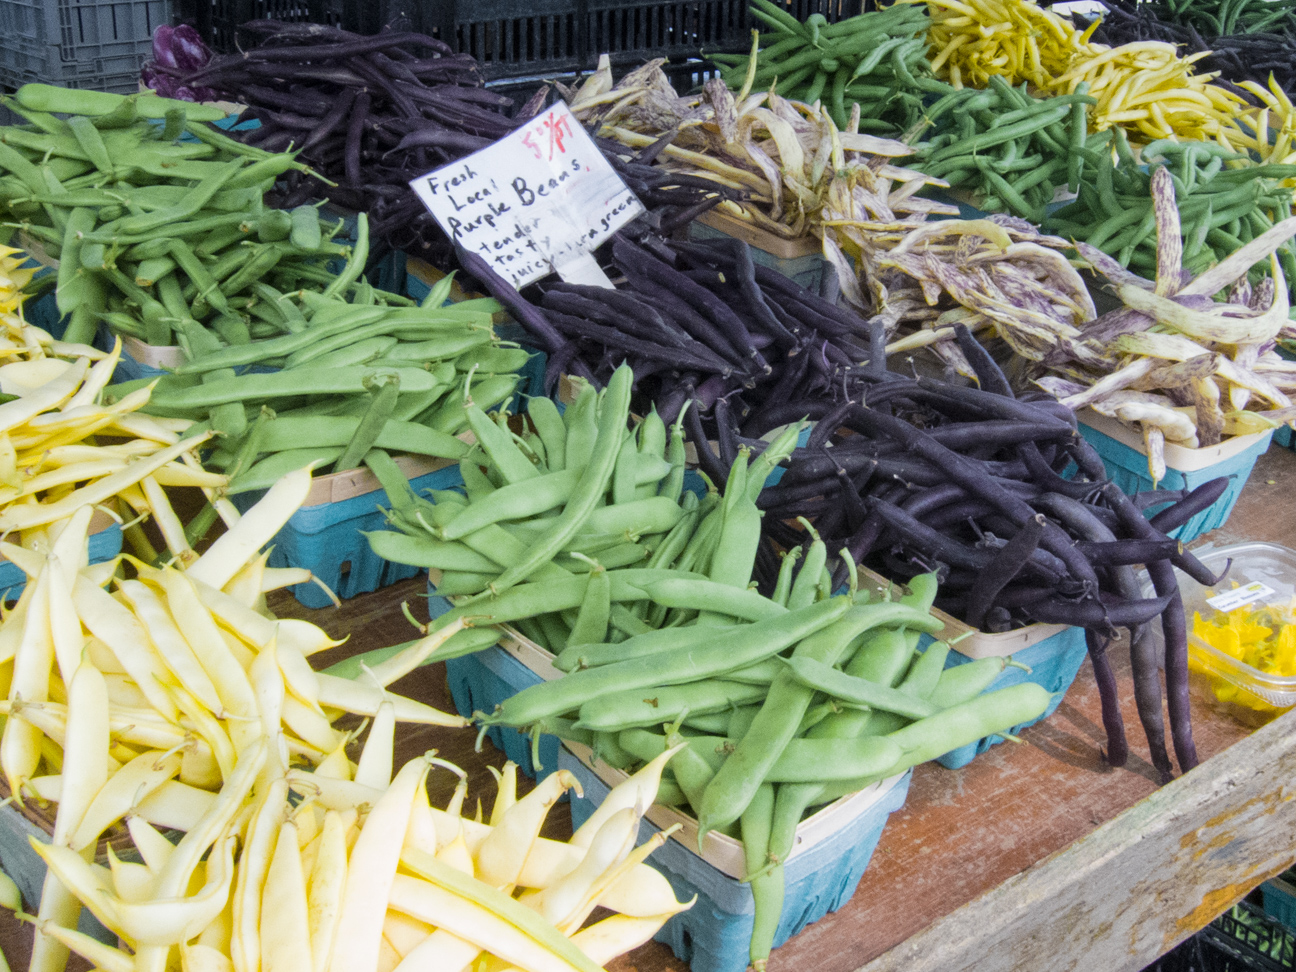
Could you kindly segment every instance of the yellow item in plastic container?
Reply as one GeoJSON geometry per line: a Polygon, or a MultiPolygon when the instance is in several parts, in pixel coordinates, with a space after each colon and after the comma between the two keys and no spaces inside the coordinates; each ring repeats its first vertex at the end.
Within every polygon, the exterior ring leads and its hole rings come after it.
{"type": "MultiPolygon", "coordinates": [[[[1203,618],[1200,612],[1194,612],[1192,628],[1194,636],[1219,651],[1262,673],[1287,677],[1296,676],[1296,604],[1283,606],[1265,605],[1248,605],[1229,611],[1217,611],[1211,618],[1203,618]]],[[[1234,703],[1262,712],[1276,713],[1280,710],[1230,681],[1214,676],[1210,670],[1195,660],[1190,653],[1190,666],[1208,677],[1214,694],[1220,701],[1234,703]]]]}

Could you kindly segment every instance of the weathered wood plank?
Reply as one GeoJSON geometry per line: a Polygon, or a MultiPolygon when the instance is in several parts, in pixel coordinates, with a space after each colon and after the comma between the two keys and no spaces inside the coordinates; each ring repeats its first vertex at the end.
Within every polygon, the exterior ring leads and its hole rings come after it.
{"type": "Polygon", "coordinates": [[[861,968],[859,972],[995,972],[1026,969],[1136,971],[1203,926],[1261,882],[1292,865],[1296,850],[1296,714],[1291,712],[1149,796],[1087,836],[957,910],[861,968]]]}

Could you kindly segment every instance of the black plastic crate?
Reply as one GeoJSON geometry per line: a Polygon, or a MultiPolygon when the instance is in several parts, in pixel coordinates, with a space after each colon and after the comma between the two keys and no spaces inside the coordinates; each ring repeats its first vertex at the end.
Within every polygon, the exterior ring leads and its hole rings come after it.
{"type": "Polygon", "coordinates": [[[252,20],[269,19],[290,22],[305,22],[338,26],[343,20],[340,0],[225,0],[214,5],[212,28],[213,46],[222,51],[234,51],[248,39],[239,35],[238,26],[252,20]]]}
{"type": "Polygon", "coordinates": [[[86,88],[127,93],[137,90],[140,66],[150,56],[152,29],[171,20],[172,10],[170,0],[0,0],[0,84],[11,89],[32,81],[77,88],[86,88]]]}
{"type": "Polygon", "coordinates": [[[1183,942],[1156,962],[1145,968],[1142,972],[1289,972],[1296,969],[1296,934],[1265,914],[1262,909],[1246,901],[1242,901],[1199,932],[1183,942]]]}
{"type": "MultiPolygon", "coordinates": [[[[180,17],[194,24],[219,51],[234,50],[236,25],[259,17],[335,24],[360,33],[374,33],[399,16],[414,30],[435,36],[482,61],[489,79],[554,76],[594,69],[601,54],[609,54],[617,67],[628,67],[658,56],[679,63],[709,53],[746,51],[754,21],[748,13],[748,0],[466,0],[371,0],[363,3],[340,0],[206,0],[178,0],[184,5],[180,17]]],[[[863,0],[785,0],[789,13],[802,20],[817,12],[833,22],[861,12],[863,0]]]]}
{"type": "Polygon", "coordinates": [[[689,57],[704,51],[734,50],[748,42],[747,0],[679,0],[663,3],[647,3],[630,0],[588,0],[585,14],[587,34],[586,59],[606,53],[617,63],[629,56],[640,60],[654,57],[689,57]]]}

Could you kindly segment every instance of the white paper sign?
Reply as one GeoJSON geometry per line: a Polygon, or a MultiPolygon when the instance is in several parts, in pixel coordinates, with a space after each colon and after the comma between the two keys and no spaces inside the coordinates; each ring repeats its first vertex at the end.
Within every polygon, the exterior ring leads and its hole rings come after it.
{"type": "Polygon", "coordinates": [[[1207,599],[1207,604],[1222,612],[1228,612],[1274,595],[1276,591],[1259,581],[1255,581],[1207,599]]]}
{"type": "Polygon", "coordinates": [[[410,185],[447,234],[466,248],[487,258],[504,278],[518,288],[583,259],[612,234],[643,211],[642,205],[613,169],[564,103],[560,103],[509,135],[467,157],[410,181],[410,185]]]}

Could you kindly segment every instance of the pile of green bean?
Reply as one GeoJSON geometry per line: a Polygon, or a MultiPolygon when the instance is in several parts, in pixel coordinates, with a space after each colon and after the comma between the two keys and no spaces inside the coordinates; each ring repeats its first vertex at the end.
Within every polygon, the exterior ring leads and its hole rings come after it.
{"type": "MultiPolygon", "coordinates": [[[[717,830],[741,839],[757,907],[750,956],[758,969],[769,957],[782,911],[784,863],[805,811],[1042,714],[1051,697],[1032,683],[982,695],[1006,663],[994,658],[945,669],[948,646],[939,642],[916,654],[918,638],[943,626],[931,613],[935,576],[916,577],[904,598],[872,603],[854,593],[832,597],[825,544],[816,537],[802,562],[786,556],[772,598],[749,587],[760,537],[760,513],[755,502],[772,467],[794,448],[799,428],[790,426],[752,463],[744,449],[733,464],[723,492],[682,493],[684,450],[680,426],[668,432],[653,413],[628,431],[629,369],[622,366],[601,395],[586,389],[562,416],[548,400],[532,399],[527,413],[532,428],[515,436],[483,414],[468,413],[479,447],[462,462],[466,494],[437,493],[426,499],[389,485],[395,530],[370,535],[371,545],[384,558],[441,569],[439,593],[454,594],[455,605],[436,625],[467,617],[512,624],[552,650],[564,678],[527,688],[481,720],[589,744],[599,758],[628,771],[674,748],[657,799],[695,815],[701,833],[717,830]]],[[[433,661],[476,650],[469,646],[435,654],[433,661]]]]}
{"type": "MultiPolygon", "coordinates": [[[[1163,165],[1171,175],[1180,216],[1184,269],[1195,276],[1292,214],[1292,191],[1277,181],[1296,176],[1296,166],[1275,164],[1257,165],[1215,143],[1156,141],[1143,148],[1140,159],[1134,157],[1122,131],[1116,129],[1116,160],[1107,152],[1098,153],[1096,164],[1087,163],[1077,201],[1053,213],[1045,222],[1045,228],[1072,239],[1084,241],[1119,260],[1121,264],[1151,279],[1156,274],[1156,225],[1152,202],[1152,170],[1163,165]]],[[[1290,287],[1296,284],[1296,251],[1290,241],[1277,251],[1290,287]]]]}
{"type": "Polygon", "coordinates": [[[138,116],[137,98],[41,87],[40,100],[24,99],[23,89],[3,103],[26,120],[26,124],[0,127],[0,215],[9,229],[23,229],[59,261],[55,292],[59,311],[69,317],[65,339],[89,343],[100,321],[154,345],[170,345],[184,324],[196,322],[214,331],[225,344],[245,344],[253,338],[285,333],[299,316],[284,294],[303,288],[348,293],[366,285],[353,274],[339,284],[327,264],[349,255],[351,249],[332,241],[343,225],[322,226],[316,207],[304,205],[290,212],[264,208],[262,198],[278,176],[299,165],[290,153],[273,154],[235,141],[204,123],[187,120],[184,107],[171,107],[163,121],[138,116]]]}
{"type": "MultiPolygon", "coordinates": [[[[668,568],[684,556],[701,516],[715,502],[682,490],[685,467],[684,434],[678,424],[669,432],[654,410],[630,432],[627,422],[631,369],[622,365],[602,394],[587,385],[562,415],[551,399],[530,398],[523,431],[514,433],[503,410],[490,417],[477,396],[461,410],[477,444],[460,461],[465,490],[438,492],[428,498],[411,496],[395,482],[389,489],[391,530],[369,534],[370,545],[382,558],[439,571],[438,593],[453,597],[505,591],[521,606],[503,620],[516,621],[532,639],[556,652],[596,632],[600,641],[609,624],[630,634],[647,630],[646,606],[622,607],[620,594],[644,576],[669,576],[668,568]],[[581,613],[579,601],[536,608],[528,599],[537,583],[583,581],[586,575],[597,577],[596,589],[612,591],[608,605],[581,613]]],[[[766,463],[791,450],[779,448],[766,463]]]]}
{"type": "MultiPolygon", "coordinates": [[[[470,449],[457,435],[470,427],[469,416],[512,398],[530,352],[498,342],[492,328],[493,299],[478,299],[442,306],[452,281],[447,276],[434,287],[421,306],[409,307],[343,301],[330,294],[302,294],[306,312],[287,335],[238,345],[221,345],[216,335],[191,322],[179,332],[190,360],[171,374],[109,386],[105,393],[110,402],[153,380],[157,383],[145,412],[196,421],[195,429],[213,428],[222,434],[204,462],[230,476],[229,494],[270,487],[284,473],[313,463],[316,471],[341,471],[380,462],[386,476],[402,475],[389,457],[391,453],[459,460],[470,449]]],[[[194,529],[199,537],[210,522],[203,517],[194,529]]]]}
{"type": "Polygon", "coordinates": [[[943,96],[924,112],[923,119],[936,133],[921,145],[912,167],[974,193],[976,206],[988,211],[1006,212],[1039,224],[1058,187],[1065,185],[1074,193],[1081,183],[1084,167],[1100,165],[1112,132],[1087,133],[1087,106],[1097,102],[1083,92],[1037,100],[1027,93],[1025,83],[1017,90],[999,76],[992,76],[989,89],[960,89],[943,96]]]}
{"type": "MultiPolygon", "coordinates": [[[[855,103],[860,105],[859,130],[892,134],[905,132],[920,118],[923,93],[944,93],[954,89],[932,77],[926,55],[928,18],[924,7],[902,3],[829,24],[822,14],[813,14],[802,24],[781,6],[765,0],[752,0],[750,14],[770,27],[770,32],[760,35],[754,89],[762,91],[776,82],[779,95],[810,104],[821,100],[839,129],[846,129],[855,103]]],[[[749,56],[714,54],[708,58],[725,66],[720,76],[731,89],[742,87],[749,68],[749,56]]]]}

